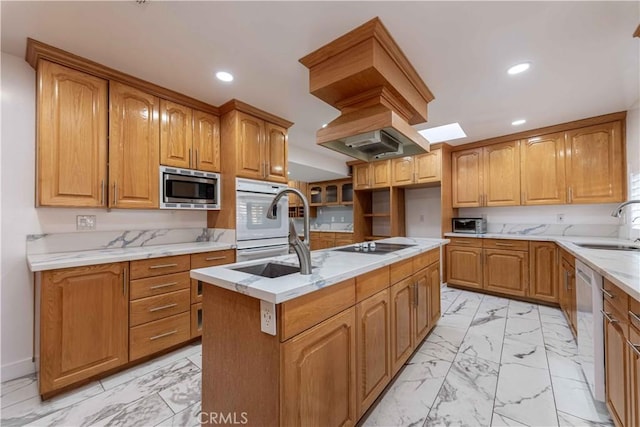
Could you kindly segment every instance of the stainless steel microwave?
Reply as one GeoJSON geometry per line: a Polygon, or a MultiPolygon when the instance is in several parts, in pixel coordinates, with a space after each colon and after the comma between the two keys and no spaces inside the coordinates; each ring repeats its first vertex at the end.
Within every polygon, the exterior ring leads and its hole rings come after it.
{"type": "Polygon", "coordinates": [[[221,201],[220,190],[220,175],[216,173],[170,167],[164,166],[160,166],[160,209],[190,209],[219,210],[221,201]]]}
{"type": "Polygon", "coordinates": [[[485,218],[452,218],[452,231],[458,233],[483,234],[487,232],[487,222],[485,218]]]}

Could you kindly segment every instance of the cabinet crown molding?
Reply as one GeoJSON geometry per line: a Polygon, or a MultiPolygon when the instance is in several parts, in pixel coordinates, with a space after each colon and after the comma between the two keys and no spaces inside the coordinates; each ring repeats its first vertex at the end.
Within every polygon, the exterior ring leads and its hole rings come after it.
{"type": "Polygon", "coordinates": [[[294,123],[275,115],[255,107],[242,101],[236,99],[232,99],[219,107],[219,111],[220,115],[223,115],[234,110],[240,111],[276,125],[289,129],[294,123]]]}
{"type": "Polygon", "coordinates": [[[120,82],[136,88],[155,96],[193,108],[213,114],[217,116],[220,114],[218,107],[206,103],[169,89],[160,86],[119,71],[82,57],[31,38],[27,38],[27,48],[25,60],[36,70],[38,62],[42,59],[63,65],[107,80],[120,82]]]}

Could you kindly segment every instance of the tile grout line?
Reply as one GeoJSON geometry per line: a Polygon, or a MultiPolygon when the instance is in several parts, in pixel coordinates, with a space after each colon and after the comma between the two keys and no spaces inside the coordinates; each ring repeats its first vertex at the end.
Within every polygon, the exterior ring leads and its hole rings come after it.
{"type": "MultiPolygon", "coordinates": [[[[560,426],[560,421],[559,417],[555,390],[551,373],[549,358],[546,345],[547,345],[545,336],[544,327],[542,320],[542,315],[538,309],[538,314],[543,342],[543,346],[545,357],[547,364],[547,370],[551,388],[555,410],[556,415],[557,425],[560,426]]],[[[566,321],[565,316],[561,314],[563,319],[566,321]]]]}
{"type": "Polygon", "coordinates": [[[490,424],[491,426],[493,423],[493,419],[495,412],[495,408],[497,397],[497,393],[500,377],[500,373],[502,365],[502,361],[504,350],[504,344],[506,333],[506,326],[509,319],[510,300],[507,305],[507,310],[503,332],[502,337],[502,345],[501,349],[500,360],[498,363],[498,369],[494,394],[490,424]]]}

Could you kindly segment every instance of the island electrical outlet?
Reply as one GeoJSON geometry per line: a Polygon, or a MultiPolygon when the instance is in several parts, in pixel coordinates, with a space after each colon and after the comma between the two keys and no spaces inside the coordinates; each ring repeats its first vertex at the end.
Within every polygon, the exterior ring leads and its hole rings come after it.
{"type": "Polygon", "coordinates": [[[260,302],[261,328],[261,331],[271,335],[276,335],[276,315],[275,304],[262,300],[260,302]]]}

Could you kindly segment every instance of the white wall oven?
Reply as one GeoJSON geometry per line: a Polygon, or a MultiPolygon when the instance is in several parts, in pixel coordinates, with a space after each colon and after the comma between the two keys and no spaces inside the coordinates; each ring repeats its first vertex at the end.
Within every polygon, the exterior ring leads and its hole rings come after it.
{"type": "Polygon", "coordinates": [[[236,178],[236,227],[237,249],[236,259],[238,262],[288,254],[288,197],[282,197],[277,206],[278,214],[276,219],[267,219],[267,210],[275,196],[278,192],[287,187],[286,185],[240,178],[236,178]]]}

